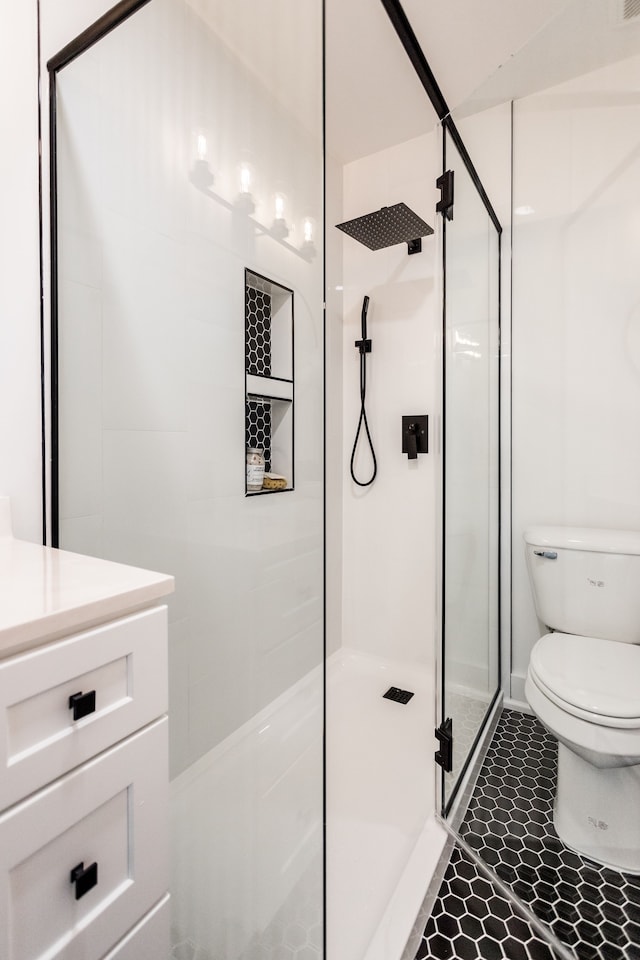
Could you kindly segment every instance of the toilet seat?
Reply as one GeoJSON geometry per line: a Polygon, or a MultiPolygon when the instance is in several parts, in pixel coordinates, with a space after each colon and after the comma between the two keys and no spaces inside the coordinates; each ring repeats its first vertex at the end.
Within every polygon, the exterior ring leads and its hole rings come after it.
{"type": "Polygon", "coordinates": [[[603,726],[622,728],[640,728],[640,646],[596,638],[557,633],[550,633],[539,639],[532,651],[529,667],[531,678],[542,692],[558,706],[570,714],[603,726]]]}

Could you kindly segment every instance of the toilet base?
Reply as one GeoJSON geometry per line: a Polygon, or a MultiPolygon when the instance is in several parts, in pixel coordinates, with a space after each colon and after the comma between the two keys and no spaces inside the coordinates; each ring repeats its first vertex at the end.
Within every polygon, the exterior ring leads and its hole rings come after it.
{"type": "Polygon", "coordinates": [[[640,874],[640,818],[638,814],[638,800],[640,796],[640,765],[599,769],[570,750],[562,743],[558,743],[558,780],[554,808],[554,824],[558,835],[564,844],[578,853],[610,868],[632,874],[640,874]]]}

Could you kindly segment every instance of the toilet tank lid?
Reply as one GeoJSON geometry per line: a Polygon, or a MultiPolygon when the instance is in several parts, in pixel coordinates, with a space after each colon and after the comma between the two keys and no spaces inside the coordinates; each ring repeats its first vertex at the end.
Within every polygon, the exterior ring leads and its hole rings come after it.
{"type": "Polygon", "coordinates": [[[631,555],[640,555],[640,531],[598,528],[558,526],[531,526],[525,529],[523,536],[527,544],[546,548],[553,547],[563,549],[631,555]]]}

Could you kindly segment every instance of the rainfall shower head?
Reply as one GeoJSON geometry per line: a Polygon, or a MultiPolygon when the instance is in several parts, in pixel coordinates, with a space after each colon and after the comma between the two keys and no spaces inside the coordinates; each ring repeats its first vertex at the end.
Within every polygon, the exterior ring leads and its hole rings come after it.
{"type": "Polygon", "coordinates": [[[432,228],[402,202],[389,207],[383,207],[378,211],[336,225],[336,227],[372,250],[377,250],[400,243],[406,242],[409,247],[409,253],[419,252],[421,248],[421,237],[433,234],[432,228]]]}

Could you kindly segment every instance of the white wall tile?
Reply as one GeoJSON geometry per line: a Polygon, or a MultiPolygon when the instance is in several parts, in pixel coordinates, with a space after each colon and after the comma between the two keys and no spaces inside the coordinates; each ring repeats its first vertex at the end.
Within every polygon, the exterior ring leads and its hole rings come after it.
{"type": "MultiPolygon", "coordinates": [[[[248,149],[254,169],[255,216],[271,224],[270,191],[277,178],[285,177],[293,248],[301,242],[301,217],[313,216],[318,226],[317,247],[321,252],[322,175],[318,97],[315,114],[300,127],[292,104],[274,99],[226,44],[225,24],[218,34],[189,8],[162,2],[148,6],[67,68],[60,79],[64,149],[60,169],[64,239],[62,257],[73,257],[84,237],[89,241],[81,259],[64,270],[98,293],[102,322],[102,370],[87,370],[80,349],[72,349],[66,359],[101,395],[104,508],[103,549],[108,557],[173,572],[177,590],[170,602],[170,626],[183,621],[189,632],[188,696],[177,699],[179,736],[190,761],[225,737],[311,668],[323,655],[320,617],[322,517],[322,266],[319,256],[312,264],[262,231],[235,208],[237,163],[248,149]],[[296,490],[292,496],[244,499],[244,300],[245,266],[295,290],[295,412],[296,490]],[[216,193],[200,192],[188,178],[195,158],[195,130],[207,130],[216,193]],[[219,709],[208,714],[206,689],[212,690],[219,709]],[[267,683],[262,675],[272,659],[278,670],[267,683]],[[255,609],[253,627],[239,612],[255,609]]],[[[63,311],[63,322],[71,318],[71,302],[63,311]]]]}
{"type": "MultiPolygon", "coordinates": [[[[429,413],[432,432],[438,415],[438,374],[435,347],[437,326],[435,290],[437,263],[435,238],[424,238],[422,254],[408,257],[406,244],[372,252],[347,236],[344,240],[344,340],[343,543],[344,598],[343,643],[369,653],[401,659],[433,663],[434,645],[436,549],[435,544],[436,454],[425,455],[411,463],[401,452],[401,415],[429,413]],[[358,489],[347,474],[359,412],[359,358],[353,342],[359,338],[362,297],[369,294],[368,334],[374,343],[367,364],[367,413],[378,461],[378,475],[372,487],[358,489]]],[[[346,166],[344,180],[344,219],[359,216],[393,203],[404,201],[428,222],[434,225],[438,163],[435,135],[428,135],[346,166]]],[[[362,440],[357,455],[357,475],[365,479],[370,471],[370,459],[362,440]]]]}
{"type": "Polygon", "coordinates": [[[97,288],[70,281],[62,281],[59,285],[59,309],[65,318],[64,337],[60,353],[58,400],[60,416],[59,444],[60,458],[60,517],[64,519],[102,514],[103,465],[102,456],[102,301],[100,292],[97,288]]]}
{"type": "Polygon", "coordinates": [[[640,219],[635,201],[640,184],[638,149],[639,108],[634,99],[640,62],[637,56],[515,104],[514,207],[529,203],[536,213],[517,217],[514,229],[513,426],[514,511],[513,520],[514,673],[521,678],[526,673],[531,647],[540,634],[524,563],[523,529],[534,522],[640,529],[640,454],[632,441],[640,414],[639,370],[635,348],[640,319],[637,307],[637,243],[640,219]]]}
{"type": "Polygon", "coordinates": [[[60,535],[71,552],[92,556],[102,556],[104,548],[102,538],[102,514],[95,516],[72,517],[60,520],[60,535]]]}
{"type": "MultiPolygon", "coordinates": [[[[511,672],[511,414],[509,399],[511,395],[511,187],[512,172],[511,151],[511,103],[505,103],[475,115],[457,120],[461,134],[502,228],[501,241],[501,343],[500,397],[501,489],[500,535],[501,539],[501,619],[500,623],[502,686],[508,692],[511,672]]],[[[491,581],[489,588],[493,597],[499,586],[491,581]]],[[[493,517],[491,522],[497,526],[497,520],[493,517]]]]}
{"type": "Polygon", "coordinates": [[[64,280],[98,288],[102,287],[102,248],[98,239],[89,233],[82,232],[69,226],[60,225],[58,245],[60,261],[60,275],[64,280]]]}
{"type": "Polygon", "coordinates": [[[37,8],[32,4],[16,5],[8,0],[1,0],[0,15],[4,27],[0,34],[0,114],[2,118],[5,144],[10,144],[0,157],[0,359],[0,494],[11,497],[14,535],[40,543],[42,536],[42,441],[40,399],[40,313],[38,164],[37,8]]]}

